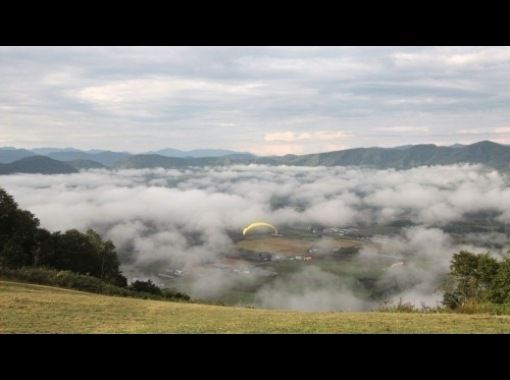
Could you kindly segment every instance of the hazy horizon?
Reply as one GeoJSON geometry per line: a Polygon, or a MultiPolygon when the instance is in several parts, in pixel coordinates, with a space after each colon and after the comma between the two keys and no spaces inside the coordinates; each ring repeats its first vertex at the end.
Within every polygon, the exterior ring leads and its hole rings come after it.
{"type": "MultiPolygon", "coordinates": [[[[194,151],[221,151],[223,150],[228,151],[231,149],[221,148],[203,148],[179,149],[169,146],[154,149],[150,151],[135,152],[123,149],[122,150],[102,149],[93,148],[87,149],[81,149],[71,146],[60,147],[54,146],[38,146],[29,148],[22,146],[0,146],[0,149],[24,149],[32,151],[44,149],[50,149],[66,151],[67,150],[75,150],[87,152],[109,151],[114,152],[134,154],[155,154],[159,151],[162,151],[168,149],[174,149],[186,153],[194,151]]],[[[449,147],[457,145],[469,145],[484,142],[490,142],[503,145],[509,145],[490,140],[481,140],[466,144],[454,143],[446,145],[432,144],[432,145],[449,147]]],[[[427,143],[421,144],[408,144],[392,146],[386,146],[382,148],[388,148],[389,149],[407,146],[422,145],[427,143]]],[[[362,146],[340,149],[337,150],[360,148],[377,148],[382,146],[373,145],[375,146],[362,146]]],[[[304,154],[317,154],[331,152],[332,151],[327,151],[322,151],[303,153],[304,154]]],[[[234,151],[238,153],[248,153],[257,154],[250,152],[244,152],[234,151]]],[[[282,156],[289,153],[283,154],[275,154],[275,156],[282,156]]]]}

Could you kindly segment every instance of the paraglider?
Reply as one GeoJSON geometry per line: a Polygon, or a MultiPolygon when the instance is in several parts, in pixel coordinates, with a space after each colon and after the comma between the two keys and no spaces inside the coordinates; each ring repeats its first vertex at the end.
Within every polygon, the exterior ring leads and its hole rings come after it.
{"type": "Polygon", "coordinates": [[[242,232],[243,236],[247,236],[246,235],[250,230],[263,227],[272,229],[273,231],[273,236],[279,236],[278,231],[276,227],[268,223],[264,222],[254,222],[245,227],[242,232]]]}

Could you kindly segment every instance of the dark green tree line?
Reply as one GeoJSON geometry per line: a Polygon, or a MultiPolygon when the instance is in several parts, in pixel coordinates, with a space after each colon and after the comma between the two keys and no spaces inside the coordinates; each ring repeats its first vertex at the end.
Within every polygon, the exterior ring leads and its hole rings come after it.
{"type": "Polygon", "coordinates": [[[30,266],[37,267],[41,266],[63,270],[68,270],[77,273],[90,275],[119,286],[127,286],[127,281],[120,271],[118,258],[114,244],[110,241],[104,241],[98,233],[92,230],[82,233],[74,229],[63,232],[56,232],[52,233],[40,227],[38,219],[31,212],[20,209],[12,196],[0,188],[0,265],[13,269],[30,266]]]}

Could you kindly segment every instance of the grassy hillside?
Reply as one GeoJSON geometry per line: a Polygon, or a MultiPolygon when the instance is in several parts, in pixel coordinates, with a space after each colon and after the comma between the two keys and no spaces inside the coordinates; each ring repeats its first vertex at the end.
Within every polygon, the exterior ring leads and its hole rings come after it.
{"type": "Polygon", "coordinates": [[[104,296],[57,288],[4,281],[0,281],[0,332],[79,333],[124,333],[179,332],[202,333],[208,332],[255,333],[273,332],[294,333],[329,332],[431,332],[435,333],[450,332],[510,332],[510,316],[474,315],[440,313],[436,314],[406,313],[304,313],[266,310],[144,300],[104,296]]]}

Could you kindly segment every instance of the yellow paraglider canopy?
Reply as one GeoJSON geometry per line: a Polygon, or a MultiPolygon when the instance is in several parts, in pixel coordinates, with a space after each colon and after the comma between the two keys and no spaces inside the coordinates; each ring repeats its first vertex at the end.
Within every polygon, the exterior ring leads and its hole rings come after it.
{"type": "Polygon", "coordinates": [[[264,222],[254,222],[245,227],[242,232],[242,233],[244,237],[249,230],[260,227],[268,227],[274,230],[274,235],[278,234],[278,231],[276,227],[268,223],[264,222]]]}

